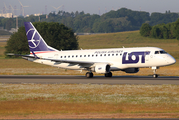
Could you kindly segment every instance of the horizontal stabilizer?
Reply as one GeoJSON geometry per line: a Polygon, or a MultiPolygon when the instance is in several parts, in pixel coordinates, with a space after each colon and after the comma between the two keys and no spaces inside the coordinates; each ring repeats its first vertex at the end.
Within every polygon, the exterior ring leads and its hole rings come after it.
{"type": "Polygon", "coordinates": [[[16,54],[12,53],[8,53],[5,55],[14,56],[19,56],[28,58],[32,58],[41,59],[36,56],[26,55],[16,54]]]}

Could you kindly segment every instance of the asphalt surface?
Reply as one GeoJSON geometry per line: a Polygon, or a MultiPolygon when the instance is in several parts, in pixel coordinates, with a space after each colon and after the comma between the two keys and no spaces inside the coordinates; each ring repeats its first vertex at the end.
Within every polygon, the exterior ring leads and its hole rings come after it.
{"type": "Polygon", "coordinates": [[[107,78],[103,76],[96,76],[92,78],[87,78],[84,76],[64,76],[58,75],[52,76],[54,75],[49,76],[31,75],[1,75],[0,78],[0,83],[6,83],[6,84],[10,83],[15,84],[26,83],[45,84],[83,84],[121,84],[150,84],[155,85],[170,84],[179,85],[179,77],[164,77],[159,76],[158,78],[154,78],[151,76],[114,76],[111,78],[107,78]]]}

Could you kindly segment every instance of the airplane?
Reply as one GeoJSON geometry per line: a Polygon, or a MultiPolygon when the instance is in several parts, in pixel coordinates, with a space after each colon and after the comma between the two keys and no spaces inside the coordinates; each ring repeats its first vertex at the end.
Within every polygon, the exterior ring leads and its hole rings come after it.
{"type": "Polygon", "coordinates": [[[78,70],[86,70],[86,77],[88,78],[92,78],[93,76],[93,72],[104,74],[105,77],[112,77],[112,71],[122,71],[128,73],[135,73],[139,72],[139,68],[151,68],[153,71],[153,77],[156,78],[158,77],[158,74],[156,74],[156,70],[160,68],[158,67],[168,66],[176,63],[176,60],[169,54],[162,49],[161,48],[153,47],[145,47],[125,48],[121,48],[99,49],[77,50],[70,50],[60,51],[47,45],[47,44],[38,32],[31,22],[26,22],[24,23],[30,51],[30,55],[18,55],[25,59],[33,62],[52,66],[65,69],[78,70]]]}

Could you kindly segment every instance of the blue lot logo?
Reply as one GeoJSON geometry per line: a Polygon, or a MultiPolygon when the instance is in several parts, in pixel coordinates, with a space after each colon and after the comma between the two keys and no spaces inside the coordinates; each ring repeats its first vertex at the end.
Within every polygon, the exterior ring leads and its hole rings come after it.
{"type": "Polygon", "coordinates": [[[134,52],[128,53],[128,60],[127,57],[127,52],[124,52],[122,59],[122,64],[134,64],[139,62],[139,56],[141,56],[141,63],[145,63],[145,56],[150,54],[150,52],[134,52]]]}

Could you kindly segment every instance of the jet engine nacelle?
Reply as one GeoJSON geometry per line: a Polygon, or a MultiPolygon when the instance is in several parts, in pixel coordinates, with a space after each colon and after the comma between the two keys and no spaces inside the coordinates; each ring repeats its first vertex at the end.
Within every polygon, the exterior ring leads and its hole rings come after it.
{"type": "Polygon", "coordinates": [[[91,70],[97,73],[102,73],[102,74],[111,72],[110,71],[110,65],[101,63],[102,64],[95,64],[97,65],[93,68],[91,70]]]}
{"type": "Polygon", "coordinates": [[[122,70],[123,71],[127,73],[135,73],[139,72],[139,68],[130,68],[122,70]]]}

